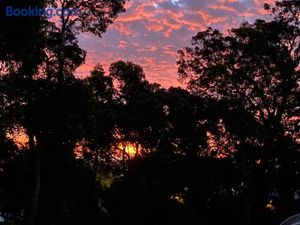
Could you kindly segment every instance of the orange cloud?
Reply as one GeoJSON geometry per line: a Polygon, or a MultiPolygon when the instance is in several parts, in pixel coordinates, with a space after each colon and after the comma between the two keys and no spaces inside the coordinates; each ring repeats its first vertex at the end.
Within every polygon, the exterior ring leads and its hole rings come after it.
{"type": "Polygon", "coordinates": [[[127,36],[132,36],[134,33],[134,31],[127,26],[127,25],[119,23],[114,23],[116,24],[113,24],[110,28],[115,30],[127,36]]]}
{"type": "Polygon", "coordinates": [[[82,77],[87,76],[89,72],[97,63],[101,63],[106,71],[112,62],[119,60],[129,60],[141,65],[145,69],[146,77],[152,82],[159,82],[165,87],[180,85],[177,79],[177,68],[176,61],[178,58],[177,53],[177,49],[189,45],[190,40],[193,35],[209,26],[219,29],[225,33],[227,29],[238,26],[243,20],[248,19],[252,22],[256,18],[261,17],[266,18],[266,13],[263,9],[263,3],[268,3],[273,4],[275,0],[250,0],[246,1],[234,0],[180,0],[178,4],[174,4],[169,0],[134,0],[126,3],[125,7],[128,11],[119,16],[109,28],[101,40],[84,37],[83,42],[84,49],[88,51],[86,63],[76,71],[77,76],[82,77]]]}
{"type": "Polygon", "coordinates": [[[224,5],[209,5],[208,8],[215,10],[222,10],[230,12],[237,12],[237,10],[231,7],[224,5]]]}
{"type": "Polygon", "coordinates": [[[127,44],[128,43],[124,41],[120,41],[118,47],[123,49],[126,48],[127,44]]]}
{"type": "Polygon", "coordinates": [[[141,48],[136,51],[141,52],[153,52],[157,51],[158,48],[155,46],[151,46],[149,45],[145,48],[141,48]]]}
{"type": "Polygon", "coordinates": [[[239,2],[239,0],[219,0],[220,3],[235,3],[239,2]]]}
{"type": "Polygon", "coordinates": [[[227,17],[214,17],[211,15],[203,11],[201,11],[197,13],[202,17],[202,18],[205,22],[206,25],[209,25],[219,23],[225,22],[227,19],[227,17]]]}

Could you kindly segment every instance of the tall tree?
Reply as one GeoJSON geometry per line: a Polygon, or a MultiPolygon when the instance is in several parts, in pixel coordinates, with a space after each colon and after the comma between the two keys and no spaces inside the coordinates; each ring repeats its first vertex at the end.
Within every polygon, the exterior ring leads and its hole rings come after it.
{"type": "MultiPolygon", "coordinates": [[[[286,208],[291,204],[297,171],[295,159],[299,146],[296,142],[299,138],[299,129],[296,124],[299,123],[299,84],[300,76],[299,65],[300,61],[299,16],[299,8],[296,1],[277,2],[277,7],[272,10],[276,18],[269,22],[258,20],[253,24],[245,23],[236,29],[232,29],[229,35],[223,35],[218,31],[210,28],[203,32],[199,32],[192,40],[192,46],[179,51],[180,56],[179,65],[179,76],[186,81],[192,93],[212,99],[227,101],[229,114],[239,111],[253,121],[257,124],[252,133],[246,133],[242,125],[232,130],[234,121],[225,121],[224,127],[231,130],[231,138],[235,144],[235,148],[240,155],[240,163],[244,170],[244,174],[247,186],[247,191],[250,195],[248,223],[250,223],[256,213],[252,211],[256,208],[262,211],[266,205],[270,189],[275,188],[282,199],[281,207],[286,208]],[[263,179],[264,174],[281,179],[282,186],[263,179]],[[249,150],[255,155],[249,159],[249,150]],[[293,179],[282,179],[285,177],[293,177],[293,179]]],[[[244,123],[246,118],[241,117],[240,123],[244,123]]],[[[225,114],[219,116],[224,120],[225,114]]]]}
{"type": "MultiPolygon", "coordinates": [[[[3,31],[0,36],[1,52],[1,75],[8,75],[2,81],[7,80],[3,94],[10,100],[6,102],[11,110],[15,107],[14,120],[23,126],[29,138],[30,150],[35,152],[33,161],[35,165],[33,190],[31,210],[25,212],[29,224],[37,224],[41,216],[41,201],[45,196],[41,194],[43,180],[42,167],[42,162],[49,146],[62,151],[58,155],[69,151],[74,144],[73,133],[68,128],[76,124],[63,123],[59,125],[57,122],[62,121],[63,115],[54,111],[62,109],[53,105],[53,111],[49,110],[52,102],[47,100],[57,97],[63,90],[67,91],[70,84],[74,91],[83,90],[73,79],[74,70],[83,63],[85,58],[85,52],[79,47],[76,35],[82,32],[90,32],[100,36],[113,21],[119,12],[124,11],[125,1],[112,1],[22,1],[1,1],[1,20],[0,24],[3,31]],[[32,17],[6,17],[4,8],[11,5],[16,8],[26,8],[30,5],[32,8],[59,7],[64,11],[59,21],[54,22],[42,16],[32,17]],[[44,121],[38,121],[41,116],[41,109],[43,102],[39,101],[44,97],[47,104],[43,109],[47,109],[43,117],[44,121]],[[61,133],[54,141],[52,132],[41,130],[47,127],[61,133]],[[75,16],[64,13],[70,9],[81,11],[75,16]],[[53,84],[51,80],[59,80],[62,86],[53,84]],[[38,80],[46,76],[51,82],[38,80]],[[22,41],[18,41],[18,37],[23,37],[22,41]],[[56,91],[51,91],[52,86],[56,91]],[[67,141],[70,146],[65,146],[67,141]],[[48,87],[49,92],[45,91],[48,87]]],[[[66,104],[69,108],[64,108],[68,118],[72,119],[78,111],[74,111],[70,105],[66,104]]],[[[54,164],[55,158],[48,157],[54,164]]],[[[72,158],[67,153],[66,157],[72,158]]],[[[79,129],[75,133],[79,135],[79,129]]],[[[58,169],[55,175],[59,175],[58,169]]],[[[58,165],[62,166],[62,162],[58,165]]]]}
{"type": "Polygon", "coordinates": [[[1,64],[0,71],[0,76],[14,72],[23,74],[21,76],[29,78],[38,72],[38,67],[42,62],[43,58],[42,58],[44,46],[45,30],[48,23],[46,18],[37,16],[35,17],[28,17],[6,16],[6,7],[20,8],[35,7],[42,8],[46,6],[46,2],[42,0],[42,1],[5,1],[0,2],[0,27],[1,31],[0,38],[0,49],[1,47],[0,60],[1,64]]]}
{"type": "Polygon", "coordinates": [[[85,58],[85,53],[78,45],[77,34],[88,32],[101,37],[106,30],[108,26],[112,23],[119,13],[125,11],[124,5],[126,1],[124,0],[94,0],[90,1],[82,0],[60,0],[58,1],[47,1],[48,6],[56,8],[60,8],[62,12],[59,16],[60,20],[52,22],[49,28],[49,41],[51,44],[44,55],[47,59],[48,63],[45,68],[52,66],[56,69],[49,70],[55,74],[47,74],[47,76],[53,76],[62,81],[67,77],[71,75],[77,67],[83,63],[85,58]],[[75,51],[77,54],[73,54],[75,51]]]}

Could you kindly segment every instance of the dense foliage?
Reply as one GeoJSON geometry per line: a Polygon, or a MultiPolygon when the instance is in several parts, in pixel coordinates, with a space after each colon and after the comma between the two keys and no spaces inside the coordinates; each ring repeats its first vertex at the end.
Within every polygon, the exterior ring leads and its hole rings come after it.
{"type": "MultiPolygon", "coordinates": [[[[209,28],[193,37],[190,47],[179,50],[178,70],[180,78],[187,84],[187,89],[173,87],[166,89],[147,80],[142,67],[132,62],[119,61],[111,64],[107,73],[99,63],[85,79],[76,79],[73,72],[85,61],[85,51],[79,47],[76,35],[80,32],[91,32],[100,36],[119,13],[124,11],[124,1],[112,0],[77,1],[52,1],[39,1],[40,6],[51,5],[55,7],[78,7],[90,13],[84,13],[76,18],[62,17],[59,22],[51,22],[43,17],[5,17],[1,14],[0,27],[0,189],[0,224],[58,225],[135,224],[155,225],[170,224],[231,224],[235,225],[278,224],[286,218],[300,211],[300,158],[299,154],[300,82],[300,10],[299,1],[282,1],[273,6],[264,6],[274,15],[271,21],[257,20],[254,24],[244,23],[226,35],[217,30],[209,28]]],[[[8,1],[4,0],[0,4],[1,13],[8,1]]],[[[19,5],[25,2],[16,0],[9,3],[19,5]]]]}

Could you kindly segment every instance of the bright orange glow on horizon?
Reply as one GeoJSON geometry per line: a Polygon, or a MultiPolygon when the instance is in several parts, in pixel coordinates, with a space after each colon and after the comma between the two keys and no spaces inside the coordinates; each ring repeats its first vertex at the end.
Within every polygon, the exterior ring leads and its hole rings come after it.
{"type": "Polygon", "coordinates": [[[24,128],[20,127],[17,127],[19,128],[15,128],[13,131],[7,132],[6,133],[6,138],[12,140],[18,148],[19,149],[28,148],[29,139],[24,128]]]}
{"type": "Polygon", "coordinates": [[[125,151],[130,157],[134,157],[136,155],[137,151],[136,147],[135,146],[131,144],[127,144],[125,147],[125,151]]]}
{"type": "Polygon", "coordinates": [[[135,144],[130,142],[123,142],[118,144],[117,143],[117,148],[115,148],[115,156],[116,154],[117,158],[121,158],[125,157],[127,159],[131,159],[139,155],[140,150],[141,146],[139,144],[135,144]]]}

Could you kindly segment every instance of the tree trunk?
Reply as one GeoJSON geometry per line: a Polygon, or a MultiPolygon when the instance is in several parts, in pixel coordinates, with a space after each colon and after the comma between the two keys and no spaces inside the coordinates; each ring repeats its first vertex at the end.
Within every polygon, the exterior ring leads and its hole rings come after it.
{"type": "Polygon", "coordinates": [[[34,180],[33,189],[30,208],[29,209],[29,213],[28,224],[31,225],[36,225],[38,216],[40,197],[41,175],[41,157],[40,150],[35,148],[34,137],[31,133],[29,136],[29,144],[30,150],[33,150],[34,156],[35,165],[34,166],[34,180]]]}

